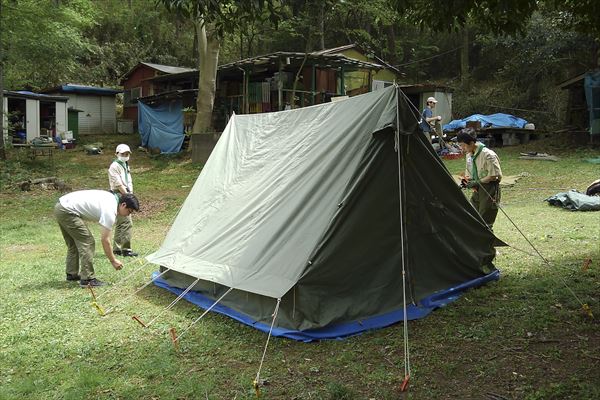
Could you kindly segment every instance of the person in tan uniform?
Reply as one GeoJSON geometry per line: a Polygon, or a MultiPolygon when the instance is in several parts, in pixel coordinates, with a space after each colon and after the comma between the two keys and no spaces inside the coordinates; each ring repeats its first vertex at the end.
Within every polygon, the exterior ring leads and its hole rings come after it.
{"type": "MultiPolygon", "coordinates": [[[[108,172],[110,190],[117,195],[123,195],[129,193],[133,193],[133,183],[129,163],[131,151],[128,145],[124,144],[119,144],[115,150],[116,157],[109,167],[108,172]]],[[[133,257],[139,255],[132,250],[131,243],[133,222],[130,215],[118,216],[115,223],[115,228],[113,242],[113,250],[114,254],[133,257]]]]}
{"type": "Polygon", "coordinates": [[[502,178],[502,173],[498,156],[495,152],[488,148],[482,143],[477,141],[472,135],[467,132],[461,131],[457,136],[457,140],[462,150],[466,155],[466,169],[462,181],[462,186],[473,189],[473,193],[470,200],[472,204],[492,231],[501,197],[500,182],[502,178]]]}

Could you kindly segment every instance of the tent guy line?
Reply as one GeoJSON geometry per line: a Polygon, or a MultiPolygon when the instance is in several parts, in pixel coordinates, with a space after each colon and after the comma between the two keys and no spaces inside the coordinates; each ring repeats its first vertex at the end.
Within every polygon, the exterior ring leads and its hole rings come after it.
{"type": "MultiPolygon", "coordinates": [[[[480,186],[488,197],[492,198],[492,200],[496,204],[498,208],[506,217],[519,233],[535,251],[542,260],[544,264],[548,267],[552,266],[550,262],[547,258],[543,256],[536,246],[530,241],[524,233],[517,225],[508,214],[500,204],[495,202],[488,191],[482,186],[480,186]]],[[[583,302],[570,287],[562,276],[559,275],[561,281],[565,287],[572,295],[580,305],[583,311],[591,318],[593,317],[588,304],[583,302]]],[[[515,248],[514,247],[509,244],[510,248],[515,248]]]]}
{"type": "Polygon", "coordinates": [[[194,282],[185,289],[182,293],[157,315],[148,323],[147,322],[146,327],[150,327],[163,313],[169,310],[180,300],[191,290],[200,279],[201,278],[197,278],[194,282]]]}
{"type": "Polygon", "coordinates": [[[261,359],[255,379],[253,383],[253,386],[255,390],[257,398],[260,397],[260,373],[265,359],[268,346],[270,338],[272,334],[273,327],[277,318],[279,307],[281,302],[281,298],[278,298],[273,315],[273,317],[270,328],[265,345],[261,359]]]}
{"type": "Polygon", "coordinates": [[[167,268],[167,269],[152,277],[152,279],[148,282],[136,290],[134,292],[123,298],[115,305],[107,310],[105,314],[107,314],[113,311],[119,306],[145,288],[165,274],[167,271],[171,270],[167,268]]]}
{"type": "Polygon", "coordinates": [[[230,288],[220,297],[208,308],[195,320],[183,330],[175,340],[175,341],[179,341],[182,336],[192,327],[198,322],[206,315],[228,294],[234,289],[230,288]]]}

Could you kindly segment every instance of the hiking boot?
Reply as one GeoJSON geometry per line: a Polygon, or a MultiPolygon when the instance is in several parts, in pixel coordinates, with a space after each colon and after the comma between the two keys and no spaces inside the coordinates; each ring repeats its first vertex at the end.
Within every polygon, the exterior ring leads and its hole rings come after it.
{"type": "Polygon", "coordinates": [[[121,251],[121,255],[125,257],[137,257],[139,254],[129,249],[125,250],[123,250],[121,251]]]}
{"type": "Polygon", "coordinates": [[[75,274],[66,274],[66,280],[69,281],[79,281],[81,279],[79,275],[75,274]]]}
{"type": "Polygon", "coordinates": [[[99,280],[95,278],[91,278],[93,279],[85,280],[80,280],[79,285],[83,288],[87,288],[88,286],[97,287],[106,285],[106,283],[99,280]]]}

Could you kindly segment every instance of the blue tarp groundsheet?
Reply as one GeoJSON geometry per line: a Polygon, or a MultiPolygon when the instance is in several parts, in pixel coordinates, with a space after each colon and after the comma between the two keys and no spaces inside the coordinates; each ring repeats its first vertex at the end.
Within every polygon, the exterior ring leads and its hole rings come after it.
{"type": "Polygon", "coordinates": [[[168,103],[151,106],[138,101],[138,127],[142,141],[142,146],[149,148],[160,148],[161,153],[176,153],[180,151],[184,138],[182,105],[181,101],[172,101],[168,103]]]}
{"type": "MultiPolygon", "coordinates": [[[[271,335],[307,342],[329,339],[342,339],[346,337],[360,334],[375,329],[382,328],[404,320],[404,311],[400,309],[361,320],[317,329],[300,331],[274,327],[271,335]]],[[[422,300],[418,306],[408,305],[407,310],[408,321],[423,318],[436,309],[444,306],[458,299],[464,291],[483,285],[491,281],[499,280],[500,272],[496,270],[487,275],[438,292],[422,300]]],[[[271,325],[256,321],[248,316],[218,303],[211,311],[226,315],[242,323],[268,333],[271,325]]],[[[183,297],[188,301],[204,309],[208,309],[215,301],[195,291],[190,291],[183,297]]],[[[152,277],[156,285],[179,295],[184,291],[182,289],[170,286],[167,282],[157,277],[159,272],[155,272],[152,277]]]]}
{"type": "Polygon", "coordinates": [[[443,126],[443,131],[453,131],[465,128],[467,122],[477,121],[481,122],[481,128],[498,128],[502,127],[523,128],[527,122],[526,120],[512,115],[500,113],[488,115],[475,114],[463,119],[458,120],[454,120],[443,126]]]}

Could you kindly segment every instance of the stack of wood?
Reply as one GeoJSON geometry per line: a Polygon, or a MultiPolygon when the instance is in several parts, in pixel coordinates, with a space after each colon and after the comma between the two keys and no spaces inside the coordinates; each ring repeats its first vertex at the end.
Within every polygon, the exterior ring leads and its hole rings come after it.
{"type": "Polygon", "coordinates": [[[73,189],[63,181],[55,177],[44,177],[46,178],[30,179],[14,184],[22,191],[31,191],[33,188],[38,187],[44,190],[57,190],[61,192],[67,192],[73,189]]]}

